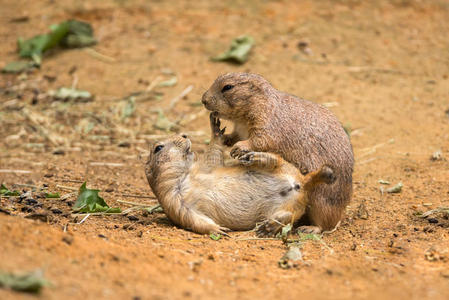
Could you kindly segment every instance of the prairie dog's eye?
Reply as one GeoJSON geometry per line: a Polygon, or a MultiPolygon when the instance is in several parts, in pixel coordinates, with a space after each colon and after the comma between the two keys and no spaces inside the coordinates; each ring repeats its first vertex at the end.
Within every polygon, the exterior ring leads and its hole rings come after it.
{"type": "Polygon", "coordinates": [[[221,92],[224,93],[224,92],[229,90],[233,88],[235,86],[231,85],[226,85],[222,88],[221,92]]]}
{"type": "Polygon", "coordinates": [[[164,147],[164,145],[159,145],[155,147],[154,152],[155,153],[156,153],[163,149],[164,147]]]}

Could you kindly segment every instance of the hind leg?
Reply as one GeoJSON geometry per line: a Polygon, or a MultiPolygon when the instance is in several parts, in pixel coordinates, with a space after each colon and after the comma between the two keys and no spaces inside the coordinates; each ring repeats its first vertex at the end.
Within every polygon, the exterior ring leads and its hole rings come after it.
{"type": "Polygon", "coordinates": [[[307,211],[308,216],[311,222],[310,226],[303,226],[299,227],[299,232],[310,233],[320,233],[323,231],[330,231],[335,228],[342,217],[347,203],[350,197],[350,192],[342,190],[336,190],[339,186],[337,181],[334,185],[324,185],[318,186],[311,191],[309,195],[309,205],[307,211]]]}

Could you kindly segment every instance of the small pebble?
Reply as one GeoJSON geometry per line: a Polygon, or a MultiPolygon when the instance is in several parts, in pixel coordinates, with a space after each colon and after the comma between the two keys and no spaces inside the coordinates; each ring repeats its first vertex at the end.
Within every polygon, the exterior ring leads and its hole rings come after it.
{"type": "Polygon", "coordinates": [[[441,160],[443,159],[442,152],[441,150],[436,150],[438,151],[435,151],[432,155],[430,159],[433,161],[441,160]]]}
{"type": "Polygon", "coordinates": [[[33,205],[38,203],[38,201],[34,199],[30,198],[28,199],[26,199],[26,204],[29,205],[33,205]]]}
{"type": "Polygon", "coordinates": [[[50,210],[53,212],[51,213],[56,214],[62,214],[63,212],[59,209],[55,208],[50,210]]]}
{"type": "Polygon", "coordinates": [[[23,212],[33,212],[34,211],[33,208],[29,207],[22,207],[21,210],[23,212]]]}
{"type": "Polygon", "coordinates": [[[138,217],[131,215],[127,217],[129,218],[128,219],[131,221],[137,221],[140,219],[138,217]]]}
{"type": "Polygon", "coordinates": [[[121,142],[117,145],[120,147],[129,148],[131,145],[129,142],[125,141],[121,142]]]}
{"type": "Polygon", "coordinates": [[[69,245],[71,245],[73,241],[73,237],[69,235],[64,235],[62,239],[62,241],[69,245]]]}
{"type": "Polygon", "coordinates": [[[428,221],[429,223],[434,224],[438,223],[438,219],[434,218],[429,218],[428,221]]]}
{"type": "Polygon", "coordinates": [[[65,151],[62,149],[55,149],[52,153],[52,154],[57,155],[65,155],[65,151]]]}
{"type": "Polygon", "coordinates": [[[429,227],[426,227],[422,230],[427,233],[431,233],[435,231],[433,229],[429,227]]]}

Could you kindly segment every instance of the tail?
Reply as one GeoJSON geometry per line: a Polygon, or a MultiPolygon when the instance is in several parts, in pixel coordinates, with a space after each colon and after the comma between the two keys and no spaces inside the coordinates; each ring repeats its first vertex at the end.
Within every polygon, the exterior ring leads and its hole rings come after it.
{"type": "Polygon", "coordinates": [[[326,165],[323,165],[319,170],[312,172],[309,173],[305,176],[304,181],[304,189],[305,191],[309,191],[314,187],[319,184],[323,183],[328,184],[333,184],[336,180],[337,179],[333,170],[330,166],[326,165]]]}

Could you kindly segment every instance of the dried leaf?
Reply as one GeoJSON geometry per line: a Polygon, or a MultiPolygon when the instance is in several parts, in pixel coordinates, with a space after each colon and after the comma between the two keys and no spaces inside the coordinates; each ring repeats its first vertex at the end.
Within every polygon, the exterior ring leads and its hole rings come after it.
{"type": "Polygon", "coordinates": [[[231,42],[230,49],[223,53],[217,56],[212,58],[212,60],[217,61],[232,61],[241,64],[245,63],[247,61],[250,51],[254,44],[254,40],[251,36],[247,35],[243,35],[236,38],[231,42]]]}
{"type": "Polygon", "coordinates": [[[157,129],[167,131],[169,131],[176,126],[176,124],[172,122],[165,116],[164,112],[160,109],[158,111],[157,109],[158,115],[157,120],[155,124],[153,126],[157,129]]]}
{"type": "Polygon", "coordinates": [[[35,62],[25,61],[15,61],[7,64],[2,70],[3,73],[19,73],[33,68],[38,66],[35,62]]]}
{"type": "Polygon", "coordinates": [[[162,82],[157,85],[160,87],[169,87],[173,86],[177,84],[177,80],[178,81],[176,76],[173,77],[168,80],[162,82]]]}
{"type": "Polygon", "coordinates": [[[392,187],[387,189],[386,192],[389,193],[400,193],[402,189],[403,185],[400,181],[398,184],[392,187]]]}
{"type": "Polygon", "coordinates": [[[129,97],[124,107],[123,108],[121,118],[123,120],[132,116],[136,109],[135,102],[135,98],[136,97],[132,96],[130,97],[129,97]]]}
{"type": "Polygon", "coordinates": [[[302,254],[298,245],[294,244],[295,245],[290,245],[288,250],[281,258],[278,262],[279,267],[283,269],[287,269],[292,268],[297,266],[297,263],[294,262],[301,261],[302,259],[302,254]]]}
{"type": "Polygon", "coordinates": [[[89,101],[93,99],[93,97],[91,93],[87,91],[70,88],[62,87],[55,91],[49,91],[49,95],[55,98],[55,99],[64,100],[70,100],[81,99],[85,101],[89,101]]]}
{"type": "Polygon", "coordinates": [[[386,180],[380,179],[378,182],[378,183],[386,185],[389,185],[390,183],[390,182],[386,180]]]}

